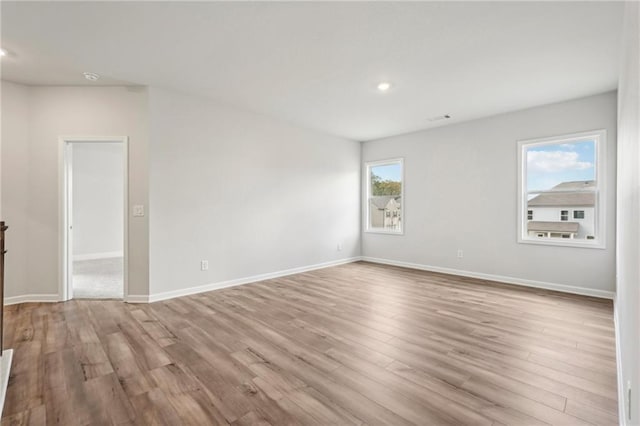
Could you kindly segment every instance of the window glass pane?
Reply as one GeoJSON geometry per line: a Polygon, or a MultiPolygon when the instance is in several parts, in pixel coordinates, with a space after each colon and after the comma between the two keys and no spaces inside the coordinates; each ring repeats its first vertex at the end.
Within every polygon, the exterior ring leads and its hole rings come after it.
{"type": "Polygon", "coordinates": [[[400,163],[393,163],[391,164],[380,165],[371,167],[371,192],[372,196],[383,196],[394,195],[398,196],[401,195],[401,167],[400,163]]]}
{"type": "Polygon", "coordinates": [[[530,239],[551,239],[592,240],[596,239],[596,211],[598,198],[597,169],[597,137],[566,138],[551,142],[533,142],[529,144],[523,144],[522,149],[525,184],[522,189],[524,206],[527,210],[527,219],[523,224],[522,237],[530,239]]]}
{"type": "Polygon", "coordinates": [[[596,144],[594,140],[585,140],[566,143],[545,144],[525,146],[527,191],[568,190],[578,189],[576,183],[596,180],[596,144]]]}
{"type": "Polygon", "coordinates": [[[388,163],[369,166],[369,183],[370,192],[369,207],[369,229],[375,230],[394,231],[400,232],[402,229],[402,163],[395,161],[388,163]]]}
{"type": "Polygon", "coordinates": [[[592,239],[595,235],[595,210],[597,198],[594,186],[587,186],[591,189],[577,192],[546,192],[529,194],[527,205],[528,210],[533,210],[535,214],[535,220],[527,220],[525,232],[529,237],[538,237],[541,232],[548,238],[592,239]]]}

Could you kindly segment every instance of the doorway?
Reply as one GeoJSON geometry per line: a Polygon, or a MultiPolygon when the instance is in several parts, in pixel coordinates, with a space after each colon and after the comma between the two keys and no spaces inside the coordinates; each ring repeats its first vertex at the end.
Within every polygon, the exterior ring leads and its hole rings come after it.
{"type": "Polygon", "coordinates": [[[127,138],[70,138],[62,138],[62,164],[64,172],[63,185],[64,210],[63,215],[63,272],[61,294],[62,301],[74,298],[93,299],[123,299],[127,294],[127,151],[127,138]]]}

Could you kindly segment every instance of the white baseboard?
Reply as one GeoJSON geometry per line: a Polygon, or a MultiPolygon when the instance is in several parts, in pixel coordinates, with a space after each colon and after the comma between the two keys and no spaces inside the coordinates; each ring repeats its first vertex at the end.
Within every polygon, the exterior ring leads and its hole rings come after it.
{"type": "Polygon", "coordinates": [[[124,301],[128,303],[149,303],[149,296],[147,295],[129,295],[124,297],[124,301]]]}
{"type": "MultiPolygon", "coordinates": [[[[362,256],[358,256],[349,258],[312,265],[236,279],[147,295],[127,295],[124,300],[129,303],[148,303],[225,288],[286,276],[290,275],[359,261],[363,261],[427,271],[468,277],[497,282],[544,289],[608,299],[614,299],[615,293],[613,292],[524,279],[461,270],[450,268],[439,267],[400,261],[362,256]]],[[[60,297],[56,294],[36,294],[34,295],[24,295],[5,298],[4,303],[8,305],[31,302],[58,302],[60,297]]]]}
{"type": "Polygon", "coordinates": [[[0,357],[0,416],[1,416],[4,406],[7,390],[13,354],[13,349],[5,349],[0,357]]]}
{"type": "Polygon", "coordinates": [[[99,259],[114,258],[123,257],[123,251],[115,251],[113,252],[90,253],[86,254],[78,254],[73,256],[73,261],[94,260],[99,259]]]}
{"type": "Polygon", "coordinates": [[[45,303],[58,302],[60,299],[58,294],[28,294],[24,295],[9,297],[5,297],[4,301],[4,305],[12,305],[22,303],[45,303]]]}
{"type": "Polygon", "coordinates": [[[608,299],[614,299],[615,293],[610,291],[599,290],[539,281],[476,272],[440,267],[412,263],[400,261],[363,256],[361,260],[374,263],[403,267],[433,272],[455,275],[485,280],[517,285],[557,291],[562,292],[589,296],[608,299]]]}
{"type": "MultiPolygon", "coordinates": [[[[128,303],[149,303],[194,294],[265,280],[334,266],[358,261],[362,258],[360,256],[296,268],[237,279],[181,289],[172,291],[147,295],[131,295],[125,296],[124,301],[128,303]]],[[[5,298],[4,305],[10,305],[22,303],[41,302],[57,302],[60,300],[58,294],[30,294],[5,298]]]]}
{"type": "MultiPolygon", "coordinates": [[[[361,256],[349,258],[285,270],[242,278],[203,285],[166,292],[158,293],[149,295],[147,302],[154,302],[189,295],[225,288],[247,284],[251,283],[310,271],[360,261],[361,256]]],[[[145,303],[140,298],[145,296],[133,296],[134,300],[132,303],[145,303]]]]}
{"type": "Polygon", "coordinates": [[[621,340],[618,312],[616,299],[614,299],[614,327],[615,333],[616,355],[616,365],[618,389],[618,406],[619,426],[627,426],[626,405],[626,397],[624,389],[624,381],[622,373],[621,350],[620,342],[621,340]]]}

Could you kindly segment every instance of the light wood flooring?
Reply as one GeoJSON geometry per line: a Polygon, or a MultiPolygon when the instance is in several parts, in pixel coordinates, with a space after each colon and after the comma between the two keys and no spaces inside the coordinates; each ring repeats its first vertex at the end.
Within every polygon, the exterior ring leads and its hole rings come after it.
{"type": "Polygon", "coordinates": [[[152,304],[127,304],[116,301],[76,301],[54,304],[26,304],[7,307],[5,347],[16,349],[2,424],[61,425],[137,424],[198,425],[216,424],[253,425],[323,424],[524,425],[617,425],[615,346],[611,302],[603,300],[360,262],[152,304]]]}

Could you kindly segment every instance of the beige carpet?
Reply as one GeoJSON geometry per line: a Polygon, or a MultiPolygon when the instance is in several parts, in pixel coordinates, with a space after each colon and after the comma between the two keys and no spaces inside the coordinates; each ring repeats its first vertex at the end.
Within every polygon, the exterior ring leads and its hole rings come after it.
{"type": "Polygon", "coordinates": [[[73,298],[97,298],[101,299],[110,298],[123,298],[123,258],[111,258],[77,261],[73,261],[73,298]]]}

